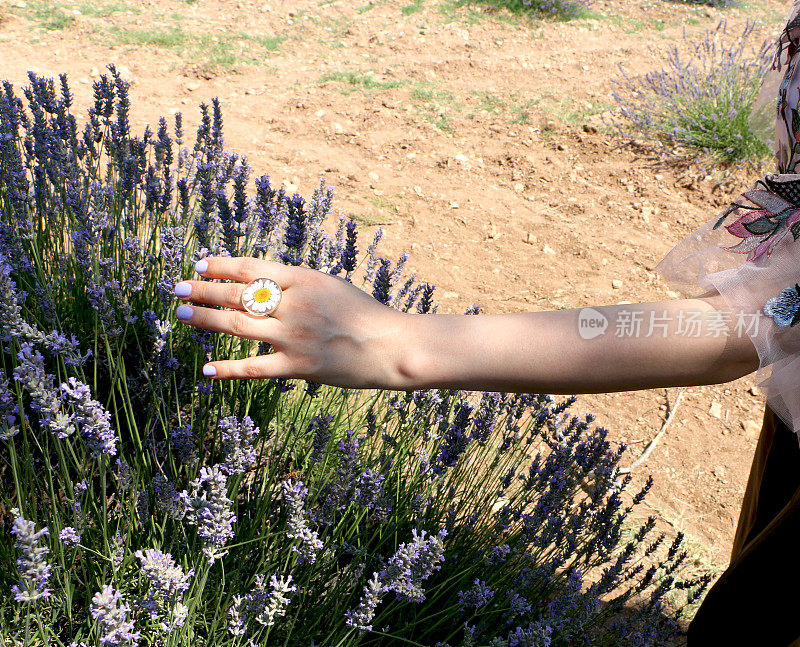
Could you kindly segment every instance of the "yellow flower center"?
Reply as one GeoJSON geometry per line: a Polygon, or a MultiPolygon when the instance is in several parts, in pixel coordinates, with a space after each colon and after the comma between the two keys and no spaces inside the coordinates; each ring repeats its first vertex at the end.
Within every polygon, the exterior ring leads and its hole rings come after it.
{"type": "Polygon", "coordinates": [[[271,296],[271,291],[267,288],[259,288],[255,293],[253,299],[258,303],[263,303],[269,300],[271,296]]]}

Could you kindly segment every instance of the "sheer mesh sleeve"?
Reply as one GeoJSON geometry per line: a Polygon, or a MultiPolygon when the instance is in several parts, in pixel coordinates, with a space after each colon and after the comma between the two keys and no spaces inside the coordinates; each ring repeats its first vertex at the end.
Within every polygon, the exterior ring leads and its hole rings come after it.
{"type": "Polygon", "coordinates": [[[751,114],[751,127],[764,138],[775,154],[777,173],[761,178],[724,211],[691,234],[675,247],[655,268],[672,287],[689,299],[714,290],[723,297],[735,318],[729,330],[730,334],[748,334],[761,360],[755,378],[767,396],[767,403],[780,418],[800,436],[800,239],[800,101],[800,0],[794,0],[788,20],[777,42],[776,51],[751,114]],[[764,127],[768,122],[773,125],[771,130],[764,127]]]}
{"type": "Polygon", "coordinates": [[[721,214],[698,229],[676,246],[655,268],[673,288],[689,299],[716,290],[727,303],[733,315],[728,334],[748,335],[756,348],[760,362],[756,378],[774,412],[796,432],[800,434],[800,240],[800,174],[775,174],[760,179],[721,214]]]}

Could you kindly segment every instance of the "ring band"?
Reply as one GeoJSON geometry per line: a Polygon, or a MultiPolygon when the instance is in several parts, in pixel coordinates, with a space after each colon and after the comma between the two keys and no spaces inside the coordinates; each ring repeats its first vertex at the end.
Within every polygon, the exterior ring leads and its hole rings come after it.
{"type": "Polygon", "coordinates": [[[242,305],[247,312],[255,316],[269,316],[275,311],[280,303],[282,295],[282,291],[279,285],[274,281],[268,278],[258,278],[246,285],[243,291],[241,299],[242,305]]]}

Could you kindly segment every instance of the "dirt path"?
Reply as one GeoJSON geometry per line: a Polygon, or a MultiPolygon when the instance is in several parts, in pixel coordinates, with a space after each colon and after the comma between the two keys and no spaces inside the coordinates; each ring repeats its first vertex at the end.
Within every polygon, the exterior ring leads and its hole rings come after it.
{"type": "MultiPolygon", "coordinates": [[[[0,62],[2,77],[23,85],[29,69],[48,75],[69,72],[80,110],[90,103],[91,78],[113,61],[133,83],[132,125],[138,130],[162,115],[183,111],[189,132],[197,124],[198,104],[218,95],[223,103],[228,147],[246,155],[258,174],[265,172],[309,195],[322,176],[337,189],[336,208],[356,218],[368,233],[380,224],[386,232],[384,252],[410,252],[409,266],[424,280],[437,284],[443,312],[461,312],[475,301],[488,313],[660,300],[674,296],[652,270],[670,248],[749,183],[743,176],[719,187],[717,177],[682,177],[635,154],[601,131],[601,114],[611,107],[610,84],[620,62],[639,72],[659,66],[660,53],[686,29],[699,36],[725,15],[734,29],[748,18],[760,20],[765,35],[781,26],[786,3],[756,0],[726,12],[661,1],[595,1],[596,17],[565,23],[530,23],[443,0],[356,0],[279,2],[94,0],[60,2],[6,0],[0,7],[0,62]]],[[[764,406],[762,398],[749,392],[753,380],[745,378],[726,385],[687,388],[673,423],[635,480],[654,474],[656,483],[647,505],[692,540],[698,566],[724,569],[764,406]]],[[[580,396],[575,412],[594,412],[615,440],[629,442],[632,460],[657,432],[678,389],[580,396]]]]}

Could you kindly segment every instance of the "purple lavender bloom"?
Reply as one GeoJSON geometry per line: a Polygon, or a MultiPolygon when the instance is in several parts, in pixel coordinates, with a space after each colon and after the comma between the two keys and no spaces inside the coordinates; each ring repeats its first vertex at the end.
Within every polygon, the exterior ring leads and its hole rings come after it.
{"type": "Polygon", "coordinates": [[[386,476],[371,468],[366,468],[359,477],[354,490],[354,502],[366,508],[371,511],[376,510],[380,512],[383,517],[387,517],[391,505],[384,493],[383,484],[386,476]]]}
{"type": "Polygon", "coordinates": [[[14,379],[20,383],[30,395],[32,401],[31,408],[38,412],[42,426],[55,434],[59,438],[66,438],[74,432],[75,427],[70,417],[62,411],[62,402],[53,376],[46,373],[43,358],[39,352],[34,350],[30,343],[23,343],[17,355],[19,363],[14,372],[14,379]]]}
{"type": "Polygon", "coordinates": [[[117,571],[120,568],[124,560],[126,536],[117,531],[110,542],[112,564],[117,571]]]}
{"type": "Polygon", "coordinates": [[[90,609],[92,617],[98,624],[100,628],[100,644],[104,647],[137,647],[141,636],[139,632],[134,632],[134,622],[128,619],[129,607],[121,600],[122,594],[110,585],[104,585],[102,589],[93,596],[90,609]]]}
{"type": "Polygon", "coordinates": [[[388,305],[391,300],[392,277],[391,262],[386,259],[381,258],[375,272],[375,276],[373,282],[373,290],[372,294],[374,298],[384,305],[388,305]]]}
{"type": "Polygon", "coordinates": [[[283,249],[279,255],[280,261],[286,264],[299,265],[303,257],[303,252],[309,232],[308,227],[308,214],[305,208],[305,201],[297,193],[291,199],[285,198],[287,213],[286,227],[283,242],[283,249]]]}
{"type": "Polygon", "coordinates": [[[160,273],[157,286],[162,302],[166,308],[174,301],[173,289],[176,283],[181,280],[186,231],[185,226],[164,227],[160,233],[161,248],[160,254],[163,261],[163,266],[160,273]]]}
{"type": "Polygon", "coordinates": [[[420,314],[426,314],[432,312],[433,303],[432,298],[435,288],[435,286],[425,283],[423,283],[421,289],[420,299],[417,305],[417,312],[420,314]]]}
{"type": "Polygon", "coordinates": [[[345,615],[347,625],[358,629],[363,632],[372,630],[372,621],[374,617],[376,609],[384,592],[384,588],[379,579],[378,573],[374,573],[372,578],[364,588],[362,597],[357,608],[353,610],[346,610],[345,615]]]}
{"type": "Polygon", "coordinates": [[[91,398],[91,392],[88,386],[73,378],[69,378],[67,383],[62,383],[61,388],[76,409],[71,419],[80,430],[81,434],[90,450],[96,456],[107,455],[112,456],[116,454],[116,435],[110,425],[111,414],[97,401],[91,398]]]}
{"type": "Polygon", "coordinates": [[[20,293],[11,277],[12,269],[11,259],[0,251],[0,292],[5,296],[0,301],[0,339],[7,341],[14,338],[23,343],[31,344],[35,343],[40,344],[56,355],[63,357],[67,364],[78,365],[85,363],[91,353],[81,354],[79,342],[75,336],[68,337],[60,331],[45,333],[29,323],[22,317],[22,304],[24,300],[24,295],[20,293]]]}
{"type": "Polygon", "coordinates": [[[170,435],[170,444],[174,455],[178,462],[185,466],[190,468],[196,466],[198,459],[198,453],[191,425],[186,424],[175,429],[170,435]]]}
{"type": "Polygon", "coordinates": [[[200,185],[200,207],[194,221],[194,225],[199,247],[211,249],[211,228],[214,221],[214,213],[217,206],[214,182],[216,168],[213,163],[197,163],[197,175],[200,185]]]}
{"type": "Polygon", "coordinates": [[[357,242],[357,227],[354,221],[350,220],[345,224],[346,232],[346,242],[341,257],[341,265],[348,278],[355,269],[357,261],[357,256],[358,250],[356,246],[357,242]]]}
{"type": "Polygon", "coordinates": [[[229,632],[234,635],[246,635],[246,623],[254,621],[263,626],[270,627],[274,625],[276,618],[285,616],[287,607],[291,600],[289,594],[297,591],[297,586],[292,584],[292,575],[278,578],[273,575],[269,578],[269,591],[266,585],[266,577],[260,574],[255,577],[255,585],[251,592],[243,596],[235,596],[233,605],[229,610],[229,632]]]}
{"type": "Polygon", "coordinates": [[[458,591],[457,596],[458,600],[462,607],[472,607],[477,609],[489,603],[494,596],[494,592],[491,588],[487,586],[486,582],[476,578],[471,588],[467,591],[458,591]]]}
{"type": "Polygon", "coordinates": [[[234,536],[233,525],[236,519],[231,509],[232,502],[227,496],[227,477],[220,467],[215,465],[210,468],[202,467],[198,478],[191,483],[192,489],[189,499],[189,504],[192,514],[188,515],[189,523],[197,526],[197,532],[204,544],[203,551],[212,565],[217,558],[228,554],[224,547],[234,536]]]}
{"type": "Polygon", "coordinates": [[[123,459],[118,458],[115,462],[116,468],[116,477],[121,491],[127,491],[131,486],[133,479],[133,474],[130,465],[123,459]]]}
{"type": "Polygon", "coordinates": [[[377,249],[383,237],[384,233],[382,229],[378,228],[375,232],[372,240],[367,249],[367,258],[365,275],[367,280],[370,281],[374,280],[375,272],[376,267],[379,261],[379,257],[377,255],[377,249]]]}
{"type": "Polygon", "coordinates": [[[18,418],[20,415],[20,409],[16,402],[15,396],[9,389],[9,382],[5,375],[4,371],[0,368],[0,440],[7,440],[16,435],[19,431],[18,418]]]}
{"type": "Polygon", "coordinates": [[[255,205],[258,218],[256,230],[257,234],[254,249],[255,255],[264,255],[269,245],[271,236],[278,223],[279,217],[276,197],[279,192],[271,187],[268,176],[264,175],[255,179],[256,190],[255,205]]]}
{"type": "Polygon", "coordinates": [[[188,503],[188,496],[186,491],[178,492],[174,484],[169,481],[163,474],[159,473],[153,477],[153,489],[157,508],[166,513],[168,517],[177,520],[183,519],[187,513],[188,503]]]}
{"type": "Polygon", "coordinates": [[[319,497],[319,508],[314,517],[317,522],[331,525],[335,523],[338,514],[347,509],[353,499],[355,476],[357,472],[357,464],[359,439],[355,437],[352,430],[347,430],[345,435],[338,444],[339,461],[336,472],[336,476],[324,485],[319,497]]]}
{"type": "Polygon", "coordinates": [[[327,452],[327,446],[331,438],[331,425],[333,421],[333,415],[318,414],[311,419],[307,428],[306,435],[313,434],[312,449],[309,459],[312,463],[318,463],[323,459],[327,452]]]}
{"type": "Polygon", "coordinates": [[[317,532],[310,529],[307,516],[305,513],[304,504],[308,491],[303,485],[302,481],[295,482],[291,479],[281,482],[284,496],[290,508],[289,517],[287,521],[287,537],[299,540],[300,544],[292,547],[292,551],[298,553],[300,563],[315,563],[317,554],[323,547],[323,542],[319,540],[317,532]]]}
{"type": "Polygon", "coordinates": [[[12,509],[14,520],[10,533],[16,536],[15,547],[22,552],[16,562],[18,572],[21,578],[18,584],[13,586],[11,590],[16,602],[31,602],[50,596],[51,592],[47,587],[50,574],[50,566],[44,558],[50,552],[48,546],[42,545],[41,538],[49,534],[47,526],[37,532],[33,521],[25,520],[18,509],[12,509]]]}
{"type": "Polygon", "coordinates": [[[440,570],[440,563],[444,558],[443,538],[447,535],[447,531],[443,529],[436,535],[426,536],[426,531],[417,532],[417,529],[412,529],[412,542],[408,544],[404,543],[400,545],[396,553],[388,560],[387,564],[378,575],[379,580],[384,583],[383,591],[393,590],[401,601],[423,602],[425,598],[422,582],[428,578],[433,572],[440,570]]]}
{"type": "Polygon", "coordinates": [[[143,607],[148,610],[151,618],[163,617],[165,628],[168,632],[183,625],[188,610],[180,601],[183,595],[189,588],[189,581],[194,575],[193,568],[186,574],[170,554],[154,549],[138,550],[134,555],[141,562],[141,571],[149,581],[150,589],[143,607]]]}
{"type": "Polygon", "coordinates": [[[67,526],[59,532],[59,537],[64,544],[68,546],[73,547],[79,544],[81,540],[81,536],[73,527],[67,526]]]}
{"type": "Polygon", "coordinates": [[[235,416],[230,416],[221,420],[219,424],[222,437],[225,460],[221,467],[228,475],[237,474],[243,474],[255,465],[256,459],[256,451],[253,444],[259,430],[249,416],[245,416],[240,423],[235,416]]]}

